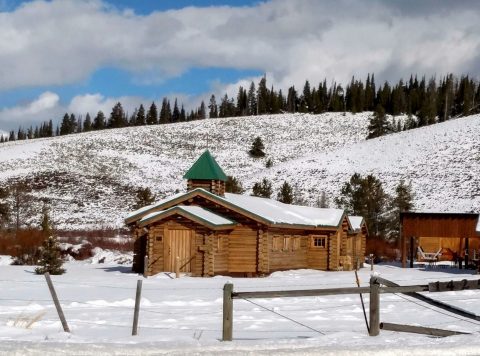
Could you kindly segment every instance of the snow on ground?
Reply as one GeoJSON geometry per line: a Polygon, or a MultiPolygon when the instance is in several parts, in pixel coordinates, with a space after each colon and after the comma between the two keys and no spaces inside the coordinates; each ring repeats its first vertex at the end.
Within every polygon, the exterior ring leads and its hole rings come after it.
{"type": "MultiPolygon", "coordinates": [[[[275,191],[285,180],[294,185],[310,204],[314,204],[325,190],[330,203],[354,172],[376,174],[384,183],[390,193],[401,178],[412,181],[417,208],[431,210],[480,211],[480,115],[472,116],[371,140],[365,140],[370,113],[350,114],[326,113],[321,115],[287,114],[204,120],[184,123],[115,129],[36,140],[12,142],[0,145],[0,184],[12,178],[23,178],[33,183],[37,197],[50,199],[54,221],[59,229],[119,228],[134,202],[135,190],[140,187],[150,187],[159,199],[187,189],[182,176],[203,151],[208,146],[226,173],[237,177],[247,189],[264,177],[272,179],[275,191]],[[247,153],[256,135],[264,140],[267,157],[263,159],[252,159],[247,153]],[[266,170],[264,164],[268,158],[273,158],[274,166],[266,170]]],[[[32,222],[38,222],[38,217],[32,217],[32,222]]]]}
{"type": "Polygon", "coordinates": [[[0,266],[10,265],[13,261],[13,258],[10,256],[4,255],[0,255],[0,266]]]}
{"type": "MultiPolygon", "coordinates": [[[[170,274],[162,273],[147,279],[129,272],[130,266],[109,263],[67,262],[67,274],[52,277],[72,334],[64,333],[55,311],[44,277],[33,274],[34,267],[20,266],[0,266],[0,353],[14,353],[25,355],[68,354],[128,354],[133,355],[164,354],[267,354],[272,355],[297,353],[305,355],[326,354],[390,355],[395,354],[430,355],[456,355],[477,354],[480,346],[480,322],[457,316],[402,295],[381,294],[381,321],[403,323],[470,332],[474,334],[435,339],[422,335],[381,331],[378,337],[368,337],[358,294],[326,297],[305,297],[243,300],[234,300],[233,342],[221,342],[223,285],[230,280],[237,291],[249,291],[326,288],[355,286],[354,272],[329,272],[309,270],[295,270],[275,273],[265,278],[234,278],[230,277],[198,278],[183,276],[179,279],[172,279],[170,274]],[[138,336],[131,336],[135,289],[138,278],[143,280],[139,332],[138,336]]],[[[427,268],[403,269],[390,265],[377,265],[375,272],[402,285],[425,284],[429,281],[459,279],[478,279],[471,272],[452,268],[427,268]]],[[[480,314],[480,291],[459,291],[429,294],[436,298],[480,314]]],[[[371,271],[364,267],[359,273],[362,285],[367,285],[371,271]]],[[[363,296],[368,309],[368,295],[363,296]]]]}

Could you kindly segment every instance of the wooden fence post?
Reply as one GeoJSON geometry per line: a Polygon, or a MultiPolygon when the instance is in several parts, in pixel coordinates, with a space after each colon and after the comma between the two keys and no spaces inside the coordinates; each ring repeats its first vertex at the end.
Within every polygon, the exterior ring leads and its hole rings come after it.
{"type": "Polygon", "coordinates": [[[47,271],[44,275],[46,279],[47,283],[49,289],[56,308],[57,312],[62,324],[63,328],[65,332],[70,332],[70,331],[62,309],[58,299],[57,295],[50,277],[50,275],[47,271]]]}
{"type": "Polygon", "coordinates": [[[222,341],[232,341],[233,327],[233,298],[232,300],[233,284],[231,283],[225,283],[223,291],[224,291],[223,296],[223,328],[222,341]]]}
{"type": "Polygon", "coordinates": [[[137,335],[138,329],[138,324],[139,314],[140,304],[141,294],[142,284],[142,280],[137,280],[136,296],[135,301],[134,317],[133,322],[132,332],[132,336],[133,336],[137,335]]]}
{"type": "Polygon", "coordinates": [[[380,299],[379,290],[380,286],[376,278],[377,277],[372,276],[370,280],[370,311],[369,336],[375,336],[379,335],[380,325],[380,299]]]}
{"type": "Polygon", "coordinates": [[[146,278],[148,275],[148,266],[149,260],[148,255],[145,255],[144,260],[144,267],[143,276],[146,278]]]}

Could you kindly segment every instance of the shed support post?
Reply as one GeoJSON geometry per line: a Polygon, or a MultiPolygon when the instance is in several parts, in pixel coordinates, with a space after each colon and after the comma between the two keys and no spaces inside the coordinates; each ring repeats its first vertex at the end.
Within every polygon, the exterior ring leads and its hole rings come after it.
{"type": "Polygon", "coordinates": [[[467,269],[469,265],[469,238],[466,238],[465,241],[465,255],[464,259],[465,269],[467,269]]]}
{"type": "Polygon", "coordinates": [[[223,291],[224,291],[223,296],[223,328],[222,341],[232,341],[233,327],[233,301],[232,297],[233,289],[233,283],[225,283],[223,291]]]}
{"type": "Polygon", "coordinates": [[[369,336],[378,336],[380,328],[380,296],[379,291],[380,285],[377,280],[373,275],[370,280],[370,311],[369,309],[370,315],[370,321],[369,336]]]}
{"type": "Polygon", "coordinates": [[[410,268],[413,268],[414,266],[414,251],[415,239],[412,235],[410,238],[410,249],[409,247],[410,253],[410,268]]]}

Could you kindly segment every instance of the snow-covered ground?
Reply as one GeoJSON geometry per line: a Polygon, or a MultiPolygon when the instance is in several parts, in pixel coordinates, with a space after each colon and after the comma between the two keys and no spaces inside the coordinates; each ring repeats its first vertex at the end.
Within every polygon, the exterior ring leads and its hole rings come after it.
{"type": "Polygon", "coordinates": [[[0,145],[0,183],[19,176],[33,183],[37,197],[50,199],[54,221],[60,229],[123,227],[123,220],[134,202],[135,189],[149,186],[159,199],[187,188],[182,176],[200,154],[208,146],[226,173],[237,177],[247,189],[266,176],[273,181],[275,191],[286,179],[312,205],[325,191],[331,203],[343,185],[355,171],[364,174],[373,173],[383,181],[387,190],[391,193],[401,178],[411,181],[415,192],[415,204],[418,209],[442,211],[480,211],[480,114],[372,140],[365,140],[370,113],[351,114],[328,113],[320,115],[287,114],[204,120],[184,123],[108,130],[52,138],[13,142],[0,145]],[[256,135],[263,139],[267,155],[266,159],[252,159],[247,153],[256,135]],[[267,158],[273,159],[273,168],[264,168],[267,158]]]}
{"type": "MultiPolygon", "coordinates": [[[[439,339],[422,335],[381,331],[379,337],[368,337],[359,296],[355,295],[239,300],[234,300],[233,342],[221,342],[222,318],[222,288],[227,281],[232,281],[236,291],[252,291],[326,288],[356,286],[354,272],[328,272],[309,270],[277,272],[265,278],[235,278],[218,276],[213,278],[194,278],[186,276],[176,280],[163,273],[147,279],[129,272],[130,266],[114,264],[107,258],[106,263],[98,264],[91,261],[66,263],[67,274],[52,277],[68,323],[72,333],[64,333],[53,304],[44,277],[33,274],[34,267],[0,265],[0,353],[28,355],[65,354],[124,354],[137,355],[160,354],[267,354],[272,355],[296,353],[305,355],[326,354],[390,355],[395,354],[428,355],[458,355],[477,354],[480,349],[480,322],[463,318],[402,295],[381,294],[381,321],[426,326],[473,333],[439,339]],[[138,279],[143,279],[143,285],[138,336],[131,336],[136,283],[138,279]]],[[[446,268],[426,269],[422,268],[404,269],[389,265],[375,265],[375,272],[402,285],[423,284],[438,280],[478,279],[469,271],[446,268]]],[[[431,296],[480,315],[480,291],[430,293],[431,296]]],[[[359,273],[362,285],[367,285],[371,273],[369,268],[362,268],[359,273]]],[[[368,310],[368,295],[363,296],[368,310]]]]}

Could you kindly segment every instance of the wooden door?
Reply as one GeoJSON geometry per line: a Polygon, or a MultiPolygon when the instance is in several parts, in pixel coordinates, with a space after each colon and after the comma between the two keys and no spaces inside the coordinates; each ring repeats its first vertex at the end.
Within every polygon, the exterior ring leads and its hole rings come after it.
{"type": "Polygon", "coordinates": [[[182,229],[173,229],[167,231],[164,244],[164,271],[175,271],[176,256],[179,256],[181,266],[187,263],[181,270],[183,272],[191,272],[191,262],[187,262],[191,259],[191,252],[192,240],[194,235],[192,230],[182,229]]]}

